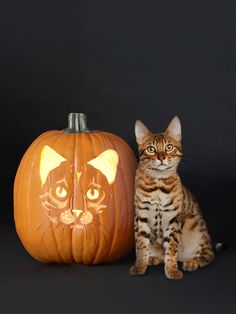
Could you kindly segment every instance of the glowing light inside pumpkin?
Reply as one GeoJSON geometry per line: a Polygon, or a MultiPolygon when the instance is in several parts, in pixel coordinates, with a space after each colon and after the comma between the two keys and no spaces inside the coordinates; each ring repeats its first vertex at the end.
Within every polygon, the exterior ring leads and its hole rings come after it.
{"type": "Polygon", "coordinates": [[[62,162],[66,161],[66,159],[60,155],[55,151],[53,149],[46,145],[42,150],[41,152],[40,165],[40,169],[41,187],[42,187],[46,181],[49,173],[52,169],[54,169],[59,166],[62,162]]]}
{"type": "Polygon", "coordinates": [[[90,189],[88,190],[86,196],[87,194],[88,199],[93,200],[99,199],[98,198],[100,195],[99,191],[96,189],[90,189]]]}
{"type": "Polygon", "coordinates": [[[62,187],[58,186],[56,189],[56,193],[58,197],[63,198],[65,198],[67,195],[67,191],[62,187]]]}
{"type": "Polygon", "coordinates": [[[81,216],[79,220],[81,224],[87,224],[91,223],[93,219],[93,215],[88,211],[84,212],[81,216]]]}
{"type": "Polygon", "coordinates": [[[75,219],[70,210],[67,210],[63,212],[60,215],[60,220],[65,224],[69,224],[73,223],[75,219]]]}
{"type": "Polygon", "coordinates": [[[80,210],[72,209],[72,211],[76,216],[78,218],[82,212],[82,210],[80,210]]]}
{"type": "MultiPolygon", "coordinates": [[[[85,202],[84,208],[78,209],[69,208],[60,213],[59,217],[59,221],[73,228],[79,228],[79,224],[81,226],[89,224],[93,221],[93,214],[88,210],[89,206],[99,206],[98,214],[100,214],[104,211],[100,209],[108,207],[104,204],[94,205],[91,204],[96,204],[96,200],[100,198],[99,203],[105,198],[105,191],[102,199],[100,191],[103,187],[99,185],[93,180],[92,187],[87,190],[86,195],[88,203],[85,202]]],[[[119,159],[117,152],[112,149],[108,149],[95,158],[86,163],[90,165],[101,172],[106,178],[110,186],[115,181],[119,159]]],[[[59,166],[63,162],[67,160],[47,145],[41,151],[40,167],[39,172],[40,170],[41,189],[45,183],[50,172],[59,166]]],[[[63,186],[58,186],[55,190],[55,195],[59,198],[54,200],[54,207],[56,203],[57,208],[64,208],[68,201],[68,196],[69,192],[63,186]],[[63,198],[63,204],[61,204],[62,200],[58,200],[63,198]]],[[[75,169],[71,164],[72,173],[75,171],[76,185],[79,184],[81,176],[84,175],[78,170],[81,168],[75,169]]],[[[46,207],[48,213],[49,208],[45,204],[49,204],[48,199],[44,200],[44,207],[46,207]]],[[[50,221],[51,219],[55,223],[57,220],[48,214],[50,221]]],[[[46,191],[43,196],[48,195],[46,191]]],[[[66,180],[65,183],[67,187],[66,180]]]]}
{"type": "Polygon", "coordinates": [[[117,152],[111,149],[108,149],[99,155],[99,156],[92,160],[87,163],[87,164],[91,165],[95,168],[102,172],[106,177],[109,184],[110,184],[114,183],[117,171],[117,167],[119,160],[119,158],[117,152]]]}

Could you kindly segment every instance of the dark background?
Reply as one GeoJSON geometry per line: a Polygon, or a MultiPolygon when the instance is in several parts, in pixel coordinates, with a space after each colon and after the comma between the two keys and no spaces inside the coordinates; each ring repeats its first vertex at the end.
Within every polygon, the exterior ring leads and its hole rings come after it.
{"type": "Polygon", "coordinates": [[[2,0],[0,11],[0,103],[1,147],[1,232],[0,275],[1,313],[39,313],[60,312],[113,313],[205,313],[235,313],[236,247],[235,219],[236,133],[236,1],[230,1],[131,1],[80,0],[74,1],[30,1],[2,0]],[[35,261],[25,252],[16,235],[13,221],[12,192],[15,173],[23,154],[33,140],[43,132],[50,129],[62,129],[66,127],[68,112],[87,112],[89,128],[113,132],[127,141],[135,151],[134,124],[136,119],[142,119],[153,131],[163,130],[174,115],[178,114],[182,122],[185,157],[179,170],[183,180],[198,196],[214,242],[221,241],[228,244],[228,250],[221,252],[210,266],[195,273],[186,273],[182,281],[175,282],[165,279],[162,266],[150,269],[146,276],[138,278],[129,276],[127,271],[134,260],[134,253],[116,264],[92,267],[73,265],[42,265],[35,261]]]}

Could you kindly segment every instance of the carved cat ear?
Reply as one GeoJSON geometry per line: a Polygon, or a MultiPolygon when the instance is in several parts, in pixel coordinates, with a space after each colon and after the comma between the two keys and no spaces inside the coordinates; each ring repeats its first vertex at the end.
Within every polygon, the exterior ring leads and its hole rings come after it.
{"type": "Polygon", "coordinates": [[[177,140],[181,140],[181,124],[179,119],[176,115],[171,121],[166,131],[170,136],[176,138],[177,140]]]}
{"type": "Polygon", "coordinates": [[[62,162],[66,161],[66,159],[59,154],[54,150],[48,146],[44,146],[44,147],[41,152],[40,165],[40,169],[41,187],[42,189],[42,187],[46,181],[49,173],[54,169],[58,167],[62,162]]]}
{"type": "Polygon", "coordinates": [[[138,120],[137,119],[135,126],[135,130],[136,140],[138,144],[142,144],[145,140],[147,136],[151,133],[150,131],[145,125],[142,121],[138,120]]]}
{"type": "Polygon", "coordinates": [[[113,183],[114,183],[117,171],[117,167],[118,165],[119,159],[118,155],[116,151],[111,149],[108,149],[102,153],[97,157],[94,159],[93,159],[86,164],[88,164],[92,166],[96,169],[100,171],[106,176],[107,180],[110,185],[113,183]]]}

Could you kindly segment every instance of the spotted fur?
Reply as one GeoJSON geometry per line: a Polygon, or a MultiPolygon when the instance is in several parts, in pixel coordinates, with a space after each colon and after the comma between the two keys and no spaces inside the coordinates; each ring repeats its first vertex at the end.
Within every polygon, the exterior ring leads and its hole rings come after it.
{"type": "Polygon", "coordinates": [[[183,185],[177,172],[177,168],[181,159],[182,154],[181,135],[181,127],[179,119],[176,116],[171,122],[165,132],[159,134],[151,133],[145,125],[140,121],[136,122],[135,132],[139,150],[140,160],[136,174],[135,184],[136,188],[135,199],[135,205],[136,211],[134,224],[135,228],[136,250],[136,260],[135,265],[131,267],[130,274],[135,275],[140,275],[145,273],[148,265],[157,265],[161,263],[165,263],[165,273],[168,278],[173,279],[178,279],[182,278],[183,274],[178,268],[177,262],[182,261],[182,270],[193,271],[210,263],[214,257],[211,241],[206,224],[203,218],[197,201],[193,194],[183,185]]]}

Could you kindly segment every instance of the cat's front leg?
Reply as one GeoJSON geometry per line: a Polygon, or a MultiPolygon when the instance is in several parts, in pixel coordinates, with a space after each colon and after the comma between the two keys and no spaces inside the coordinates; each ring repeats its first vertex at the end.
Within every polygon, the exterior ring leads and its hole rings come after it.
{"type": "Polygon", "coordinates": [[[176,220],[174,224],[170,224],[166,231],[164,232],[164,236],[165,258],[165,273],[168,279],[180,279],[183,277],[183,273],[178,269],[178,264],[177,264],[179,252],[180,243],[181,239],[180,226],[179,224],[176,220]]]}
{"type": "Polygon", "coordinates": [[[139,217],[135,219],[135,232],[136,252],[136,261],[134,265],[130,268],[130,274],[133,275],[142,275],[146,273],[147,268],[149,261],[149,253],[150,239],[151,235],[149,225],[148,227],[146,219],[140,219],[140,217],[139,217]]]}
{"type": "Polygon", "coordinates": [[[136,261],[134,265],[130,268],[130,274],[133,275],[142,275],[146,273],[147,268],[149,260],[149,241],[148,234],[147,234],[143,232],[138,236],[138,239],[136,239],[136,261]]]}

